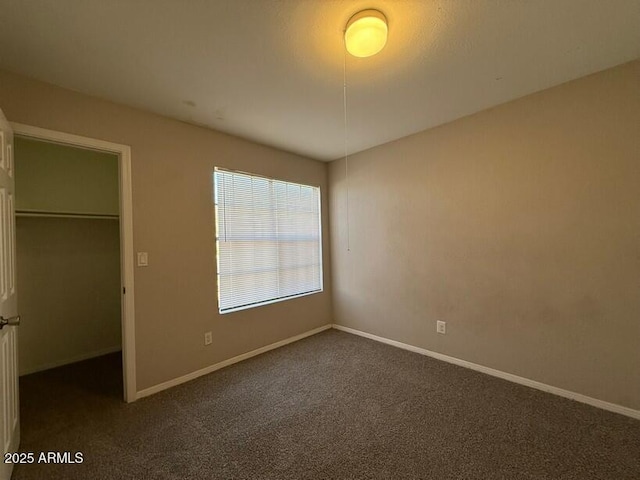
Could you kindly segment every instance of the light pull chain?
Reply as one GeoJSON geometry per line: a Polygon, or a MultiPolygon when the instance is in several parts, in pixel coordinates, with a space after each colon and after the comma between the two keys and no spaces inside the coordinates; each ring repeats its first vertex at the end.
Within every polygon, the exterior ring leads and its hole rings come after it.
{"type": "Polygon", "coordinates": [[[344,56],[343,67],[343,101],[344,123],[344,150],[345,168],[346,190],[346,216],[347,238],[347,251],[350,252],[350,240],[349,193],[349,180],[348,157],[348,141],[347,137],[348,131],[347,100],[347,81],[346,60],[347,62],[346,44],[343,52],[344,56]]]}

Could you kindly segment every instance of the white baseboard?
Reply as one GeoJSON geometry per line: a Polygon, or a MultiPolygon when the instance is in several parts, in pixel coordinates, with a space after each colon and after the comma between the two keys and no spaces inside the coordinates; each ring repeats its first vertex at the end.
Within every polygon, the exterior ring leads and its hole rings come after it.
{"type": "Polygon", "coordinates": [[[581,394],[501,371],[491,368],[432,351],[375,335],[340,325],[334,324],[332,328],[342,331],[360,336],[406,350],[428,356],[449,363],[463,367],[519,384],[563,397],[609,411],[620,414],[640,420],[640,411],[612,403],[597,399],[581,394]]]}
{"type": "Polygon", "coordinates": [[[231,358],[190,373],[180,377],[161,383],[137,392],[136,399],[140,399],[197,378],[228,366],[294,342],[332,328],[331,324],[326,325],[303,333],[271,344],[231,358]]]}
{"type": "Polygon", "coordinates": [[[23,376],[73,363],[117,352],[122,350],[122,347],[119,343],[118,345],[72,357],[32,367],[28,367],[24,370],[20,369],[19,376],[23,376]]]}

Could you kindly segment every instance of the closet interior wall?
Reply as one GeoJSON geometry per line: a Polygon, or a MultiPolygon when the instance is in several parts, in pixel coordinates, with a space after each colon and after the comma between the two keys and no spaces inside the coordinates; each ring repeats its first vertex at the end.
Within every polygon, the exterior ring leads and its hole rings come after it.
{"type": "Polygon", "coordinates": [[[15,143],[16,187],[16,229],[18,288],[18,303],[22,318],[19,340],[19,370],[22,375],[121,350],[121,299],[118,163],[116,155],[17,137],[15,143]]]}

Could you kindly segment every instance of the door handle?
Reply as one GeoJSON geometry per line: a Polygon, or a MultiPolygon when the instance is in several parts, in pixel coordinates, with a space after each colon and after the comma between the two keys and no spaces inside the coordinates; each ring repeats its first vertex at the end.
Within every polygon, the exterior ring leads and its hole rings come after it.
{"type": "Polygon", "coordinates": [[[6,319],[2,316],[0,316],[0,330],[5,326],[7,325],[12,326],[19,326],[20,324],[20,315],[15,315],[17,316],[10,317],[6,319]]]}

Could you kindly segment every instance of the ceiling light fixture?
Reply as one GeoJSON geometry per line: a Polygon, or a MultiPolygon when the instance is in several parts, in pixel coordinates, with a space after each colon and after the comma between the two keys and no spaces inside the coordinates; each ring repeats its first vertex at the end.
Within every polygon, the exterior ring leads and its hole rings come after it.
{"type": "Polygon", "coordinates": [[[344,39],[345,45],[343,69],[343,102],[344,124],[344,150],[346,193],[346,235],[347,251],[350,252],[349,197],[348,138],[347,91],[347,52],[356,57],[363,58],[372,56],[380,52],[386,44],[388,33],[387,19],[382,12],[372,9],[368,9],[359,12],[352,16],[347,23],[344,33],[344,39]]]}
{"type": "Polygon", "coordinates": [[[352,16],[346,26],[344,36],[346,49],[352,56],[363,58],[372,56],[380,52],[384,47],[387,41],[388,31],[387,19],[381,11],[370,9],[359,12],[352,16]]]}

